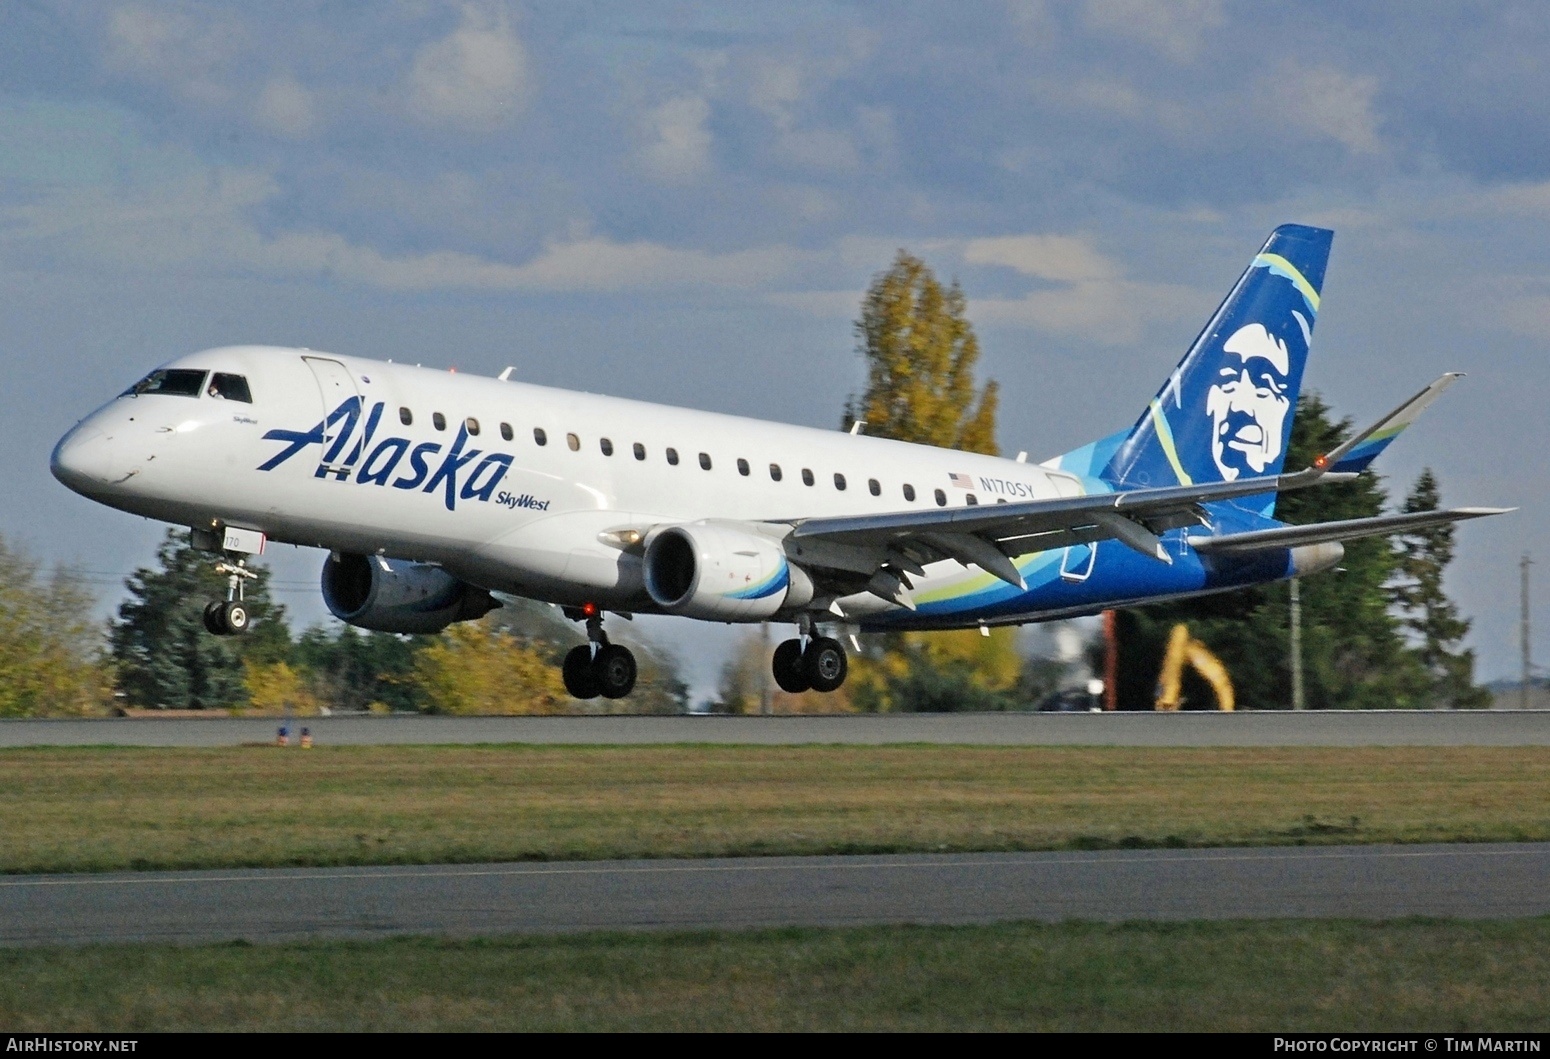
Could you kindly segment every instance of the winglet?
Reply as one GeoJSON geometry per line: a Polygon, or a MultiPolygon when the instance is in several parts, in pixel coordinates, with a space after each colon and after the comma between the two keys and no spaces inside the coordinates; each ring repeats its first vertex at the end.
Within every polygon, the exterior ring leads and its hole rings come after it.
{"type": "Polygon", "coordinates": [[[1463,377],[1463,373],[1451,372],[1445,374],[1372,425],[1348,439],[1332,451],[1317,458],[1310,469],[1319,473],[1330,472],[1353,473],[1362,471],[1408,426],[1453,383],[1463,377]]]}

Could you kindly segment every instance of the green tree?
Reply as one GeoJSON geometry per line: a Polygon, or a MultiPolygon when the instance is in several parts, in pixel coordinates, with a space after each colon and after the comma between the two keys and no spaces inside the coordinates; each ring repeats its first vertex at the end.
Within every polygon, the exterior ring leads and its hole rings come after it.
{"type": "Polygon", "coordinates": [[[248,582],[244,592],[252,619],[248,634],[223,638],[209,633],[203,625],[203,611],[209,601],[226,598],[226,578],[215,572],[212,557],[192,549],[187,531],[169,529],[157,552],[157,569],[139,568],[125,581],[129,596],[119,608],[117,620],[111,624],[109,639],[120,688],[131,705],[154,708],[201,709],[241,707],[248,703],[243,657],[248,653],[267,662],[281,659],[291,646],[282,608],[272,603],[268,591],[269,570],[254,566],[257,578],[248,582]]]}
{"type": "MultiPolygon", "coordinates": [[[[1427,705],[1427,677],[1413,653],[1406,649],[1388,587],[1397,570],[1398,554],[1385,537],[1349,541],[1340,568],[1301,579],[1305,694],[1308,708],[1403,708],[1427,705]]],[[[1167,633],[1180,620],[1225,663],[1243,706],[1258,709],[1290,708],[1289,589],[1284,581],[1196,599],[1137,608],[1121,613],[1119,698],[1123,708],[1150,709],[1167,633]]],[[[1278,501],[1277,517],[1292,524],[1375,516],[1388,500],[1379,476],[1368,473],[1353,481],[1333,483],[1283,495],[1278,501]]],[[[1350,420],[1334,421],[1319,394],[1309,392],[1300,399],[1288,451],[1287,468],[1306,466],[1351,434],[1350,420]]],[[[1209,693],[1186,682],[1186,697],[1193,702],[1210,702],[1209,693]]]]}
{"type": "Polygon", "coordinates": [[[980,348],[966,314],[966,298],[956,281],[944,288],[924,262],[901,249],[891,268],[875,277],[865,296],[855,328],[857,348],[867,365],[868,383],[864,393],[847,401],[844,426],[863,420],[870,435],[968,451],[996,454],[995,428],[998,388],[993,380],[977,391],[974,376],[980,348]]]}
{"type": "Polygon", "coordinates": [[[50,577],[41,577],[35,563],[0,539],[0,716],[15,717],[104,713],[110,697],[110,680],[103,664],[101,627],[90,615],[94,601],[75,574],[67,568],[56,568],[50,577]]]}
{"type": "MultiPolygon", "coordinates": [[[[1390,589],[1402,626],[1430,679],[1430,704],[1450,708],[1484,708],[1491,701],[1488,691],[1473,684],[1474,652],[1460,646],[1472,623],[1460,616],[1457,606],[1443,592],[1443,575],[1454,554],[1455,527],[1452,523],[1402,534],[1397,538],[1398,558],[1396,575],[1390,589]]],[[[1422,471],[1402,508],[1407,514],[1437,510],[1440,505],[1440,486],[1430,467],[1422,471]]]]}
{"type": "Polygon", "coordinates": [[[360,712],[372,709],[396,712],[419,712],[426,706],[415,677],[417,653],[433,639],[427,636],[406,636],[376,631],[364,632],[341,622],[332,636],[322,626],[311,626],[298,637],[292,655],[292,667],[303,677],[316,701],[334,712],[360,712]]]}

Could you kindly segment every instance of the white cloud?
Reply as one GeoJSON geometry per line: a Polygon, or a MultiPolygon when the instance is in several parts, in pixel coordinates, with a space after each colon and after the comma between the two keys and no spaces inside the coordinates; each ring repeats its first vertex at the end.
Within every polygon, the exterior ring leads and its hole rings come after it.
{"type": "Polygon", "coordinates": [[[1142,42],[1179,61],[1190,60],[1198,54],[1207,32],[1224,24],[1223,0],[1087,0],[1084,12],[1086,24],[1092,29],[1128,37],[1142,42]]]}
{"type": "Polygon", "coordinates": [[[795,277],[821,255],[780,245],[722,253],[671,247],[647,241],[620,243],[601,236],[579,235],[552,243],[524,263],[511,263],[454,250],[392,255],[329,232],[263,233],[247,214],[279,193],[276,184],[264,174],[226,169],[125,191],[105,185],[56,189],[27,204],[0,210],[0,261],[36,268],[52,262],[64,268],[199,270],[231,273],[254,272],[290,277],[321,276],[394,290],[605,291],[717,288],[756,289],[795,277]]]}
{"type": "Polygon", "coordinates": [[[975,299],[970,302],[969,313],[975,321],[1027,326],[1076,336],[1101,345],[1128,345],[1143,339],[1147,323],[1178,318],[1186,307],[1193,308],[1194,292],[1181,286],[1118,279],[1078,282],[1058,289],[1036,291],[1016,299],[975,299]]]}
{"type": "Polygon", "coordinates": [[[428,125],[450,124],[471,131],[489,131],[508,123],[524,110],[529,92],[530,73],[525,51],[503,10],[493,12],[473,4],[464,6],[462,22],[451,35],[422,47],[416,56],[408,80],[408,111],[417,119],[428,125]]]}
{"type": "Polygon", "coordinates": [[[774,155],[786,164],[815,172],[844,174],[858,171],[863,163],[858,138],[877,150],[891,150],[894,137],[891,115],[884,109],[863,107],[856,110],[856,129],[805,126],[798,116],[802,102],[831,83],[847,66],[850,59],[833,58],[816,64],[793,61],[762,60],[753,67],[748,88],[749,102],[767,116],[775,132],[769,143],[774,155]]]}
{"type": "Polygon", "coordinates": [[[1374,110],[1377,82],[1376,77],[1351,75],[1329,66],[1306,68],[1287,63],[1261,84],[1266,106],[1283,121],[1306,132],[1335,140],[1357,154],[1375,154],[1383,148],[1378,133],[1379,120],[1374,110]]]}
{"type": "Polygon", "coordinates": [[[650,139],[641,150],[641,163],[657,179],[666,183],[685,183],[691,181],[707,169],[710,161],[712,136],[706,125],[711,113],[711,106],[703,97],[696,95],[682,95],[668,100],[645,115],[643,124],[650,139]]]}
{"type": "Polygon", "coordinates": [[[977,321],[1028,326],[1078,336],[1100,344],[1117,345],[1139,341],[1148,322],[1177,317],[1192,301],[1189,288],[1126,279],[1120,266],[1094,248],[1086,239],[1070,236],[1028,234],[970,240],[963,245],[962,256],[965,264],[1009,267],[1024,275],[1059,286],[1033,291],[1019,298],[974,299],[970,306],[971,317],[977,321]]]}
{"type": "Polygon", "coordinates": [[[319,124],[317,109],[311,93],[290,76],[280,76],[269,81],[261,92],[254,109],[254,117],[260,126],[280,135],[296,138],[304,137],[316,131],[319,124]]]}
{"type": "Polygon", "coordinates": [[[226,102],[232,94],[219,75],[220,68],[238,52],[246,36],[244,28],[235,16],[202,11],[200,21],[180,12],[129,3],[114,10],[106,23],[106,61],[109,68],[144,80],[164,83],[186,98],[210,106],[226,102]]]}
{"type": "Polygon", "coordinates": [[[1024,235],[975,239],[968,242],[962,251],[965,263],[976,265],[999,265],[1012,268],[1023,274],[1055,282],[1072,282],[1115,279],[1119,274],[1119,268],[1080,237],[1028,234],[1024,235]]]}

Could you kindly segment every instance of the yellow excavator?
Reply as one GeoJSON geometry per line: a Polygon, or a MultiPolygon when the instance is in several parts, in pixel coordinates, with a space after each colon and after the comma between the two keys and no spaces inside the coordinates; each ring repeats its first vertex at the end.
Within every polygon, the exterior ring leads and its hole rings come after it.
{"type": "Polygon", "coordinates": [[[1191,665],[1213,690],[1220,711],[1233,711],[1235,706],[1234,690],[1225,666],[1204,644],[1190,636],[1187,626],[1181,622],[1172,629],[1158,680],[1155,710],[1160,711],[1178,711],[1182,702],[1182,677],[1185,664],[1191,665]]]}

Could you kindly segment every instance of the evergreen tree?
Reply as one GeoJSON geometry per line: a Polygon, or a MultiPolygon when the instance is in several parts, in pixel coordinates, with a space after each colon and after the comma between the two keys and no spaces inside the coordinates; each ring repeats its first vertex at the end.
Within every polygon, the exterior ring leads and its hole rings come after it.
{"type": "Polygon", "coordinates": [[[322,626],[311,626],[299,636],[292,654],[294,667],[304,678],[317,701],[334,712],[358,712],[373,709],[395,712],[419,712],[426,704],[416,679],[416,653],[433,639],[427,636],[406,636],[376,631],[363,631],[340,622],[333,636],[322,626]]]}
{"type": "MultiPolygon", "coordinates": [[[[1413,531],[1397,537],[1399,557],[1391,592],[1402,626],[1431,681],[1430,695],[1433,705],[1451,708],[1482,708],[1489,704],[1489,693],[1473,684],[1474,651],[1459,647],[1471,624],[1460,616],[1456,605],[1446,596],[1442,585],[1445,569],[1454,556],[1455,525],[1449,524],[1413,531]]],[[[1406,514],[1436,510],[1440,505],[1440,488],[1433,472],[1427,467],[1418,478],[1403,507],[1406,514]]]]}
{"type": "Polygon", "coordinates": [[[859,352],[867,363],[868,383],[864,393],[847,401],[844,427],[863,419],[868,434],[947,448],[996,454],[995,425],[998,389],[993,381],[976,391],[974,372],[980,348],[966,314],[966,298],[956,281],[945,289],[924,262],[901,249],[891,268],[875,277],[864,299],[860,317],[855,326],[859,352]]]}
{"type": "Polygon", "coordinates": [[[249,651],[269,662],[287,653],[290,642],[282,608],[269,601],[267,568],[253,567],[258,576],[245,586],[245,597],[252,619],[248,634],[223,638],[209,633],[203,624],[203,610],[211,600],[226,599],[226,578],[215,572],[212,557],[192,549],[187,531],[169,529],[157,553],[157,569],[138,568],[125,583],[129,593],[110,629],[111,652],[120,687],[130,705],[155,708],[200,709],[240,707],[247,703],[243,657],[249,651]]]}

